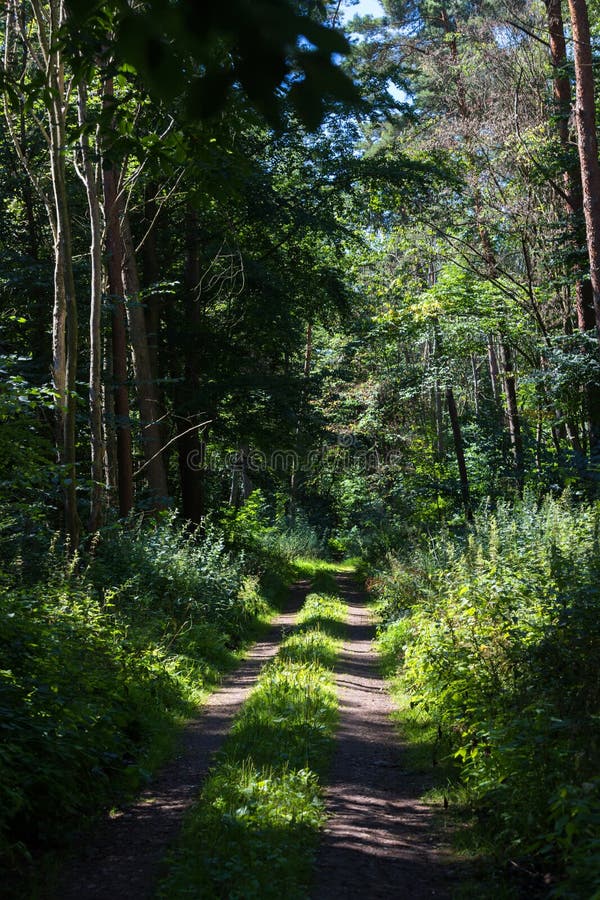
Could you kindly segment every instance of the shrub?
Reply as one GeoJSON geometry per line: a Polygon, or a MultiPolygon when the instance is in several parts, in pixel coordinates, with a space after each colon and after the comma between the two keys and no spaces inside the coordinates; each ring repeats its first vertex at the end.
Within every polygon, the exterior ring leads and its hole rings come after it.
{"type": "Polygon", "coordinates": [[[268,607],[257,575],[249,574],[244,560],[236,560],[225,547],[225,538],[214,529],[203,536],[193,534],[168,517],[156,523],[109,528],[100,537],[89,556],[66,564],[58,547],[48,550],[36,581],[21,580],[17,569],[5,575],[0,594],[0,860],[10,868],[64,840],[82,817],[137,787],[167,751],[176,723],[191,712],[203,692],[234,659],[232,654],[268,607]]]}
{"type": "Polygon", "coordinates": [[[261,490],[254,490],[242,507],[226,509],[221,520],[227,538],[228,546],[237,554],[242,553],[252,566],[262,569],[266,566],[289,574],[289,564],[298,556],[318,557],[322,555],[322,543],[314,528],[308,524],[300,511],[294,524],[283,518],[273,523],[261,490]]]}
{"type": "Polygon", "coordinates": [[[540,867],[552,870],[561,881],[560,896],[582,896],[568,890],[592,889],[600,874],[600,861],[593,825],[600,813],[596,781],[600,743],[600,561],[598,551],[599,505],[578,505],[567,495],[538,504],[530,496],[513,506],[501,503],[495,512],[482,511],[464,543],[443,535],[415,555],[410,567],[395,562],[378,584],[386,626],[383,638],[384,649],[403,666],[403,681],[414,702],[427,709],[450,744],[475,810],[501,853],[533,857],[540,867]]]}

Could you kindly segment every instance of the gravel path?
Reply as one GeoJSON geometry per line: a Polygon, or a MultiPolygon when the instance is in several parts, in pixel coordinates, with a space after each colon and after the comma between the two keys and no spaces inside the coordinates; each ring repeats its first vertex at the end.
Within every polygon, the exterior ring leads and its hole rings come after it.
{"type": "Polygon", "coordinates": [[[348,605],[348,639],[344,646],[338,666],[337,682],[341,713],[337,747],[326,796],[330,817],[317,858],[313,900],[333,900],[391,898],[414,900],[449,897],[450,866],[436,840],[431,810],[418,799],[429,786],[422,777],[402,771],[402,746],[390,717],[393,707],[377,668],[377,657],[372,647],[374,630],[364,597],[347,576],[337,576],[340,591],[348,605]]]}
{"type": "Polygon", "coordinates": [[[184,730],[178,753],[159,774],[153,784],[143,793],[135,804],[102,822],[92,843],[67,868],[54,895],[57,900],[144,900],[151,897],[161,872],[161,861],[165,852],[178,835],[184,813],[197,797],[213,755],[219,748],[231,726],[233,719],[253,687],[264,664],[276,654],[283,632],[292,626],[309,590],[309,583],[301,582],[292,589],[285,611],[278,616],[263,639],[252,648],[245,660],[208,699],[199,716],[188,724],[184,730]]]}

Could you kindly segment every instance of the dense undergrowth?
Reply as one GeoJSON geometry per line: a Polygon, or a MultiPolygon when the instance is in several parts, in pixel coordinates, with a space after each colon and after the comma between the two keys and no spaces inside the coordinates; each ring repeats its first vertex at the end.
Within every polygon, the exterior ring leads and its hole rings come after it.
{"type": "MultiPolygon", "coordinates": [[[[265,668],[253,693],[241,711],[207,781],[199,801],[187,818],[179,851],[175,855],[159,896],[166,898],[194,896],[240,898],[298,898],[307,896],[312,857],[325,813],[319,783],[327,768],[332,750],[337,707],[332,674],[345,617],[345,608],[337,597],[319,592],[308,595],[294,631],[285,639],[275,660],[265,668]]],[[[326,571],[318,574],[314,586],[323,589],[332,583],[326,571]]]]}
{"type": "Polygon", "coordinates": [[[450,760],[457,776],[445,793],[467,804],[474,814],[471,845],[493,855],[501,870],[522,873],[527,888],[545,896],[577,898],[596,896],[600,875],[600,603],[599,505],[577,504],[567,495],[537,503],[532,499],[480,513],[466,539],[440,533],[425,546],[413,548],[403,561],[391,560],[389,571],[375,582],[384,619],[380,643],[388,663],[397,668],[413,722],[420,717],[425,732],[435,736],[431,749],[436,758],[450,760]]]}
{"type": "MultiPolygon", "coordinates": [[[[273,529],[261,544],[261,532],[243,520],[227,529],[193,534],[169,517],[151,525],[135,524],[105,530],[86,553],[67,563],[61,547],[36,548],[35,564],[25,555],[3,565],[0,589],[0,868],[20,879],[35,872],[37,860],[69,842],[88,816],[116,803],[137,789],[169,752],[181,721],[191,714],[202,697],[232,665],[283,596],[293,574],[288,535],[279,546],[273,529]]],[[[2,555],[6,561],[15,547],[9,546],[2,555]]],[[[297,536],[294,551],[303,543],[297,536]]]]}

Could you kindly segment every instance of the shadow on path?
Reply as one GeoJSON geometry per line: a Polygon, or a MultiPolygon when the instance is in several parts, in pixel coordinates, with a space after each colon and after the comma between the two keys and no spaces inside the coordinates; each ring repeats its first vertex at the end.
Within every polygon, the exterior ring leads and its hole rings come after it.
{"type": "Polygon", "coordinates": [[[255,644],[240,667],[227,677],[220,688],[210,695],[198,716],[185,727],[176,754],[134,804],[114,816],[104,818],[89,846],[68,865],[53,896],[57,900],[144,900],[153,896],[155,886],[161,874],[161,861],[166,851],[178,836],[184,813],[196,799],[214,754],[219,748],[231,726],[232,721],[254,686],[264,664],[275,656],[284,631],[292,626],[309,590],[309,582],[300,582],[292,588],[285,610],[279,615],[262,640],[255,644]]]}
{"type": "Polygon", "coordinates": [[[363,595],[349,577],[339,575],[337,579],[340,591],[348,606],[348,632],[337,670],[337,686],[340,702],[340,726],[338,731],[336,752],[325,796],[330,817],[317,857],[312,895],[315,900],[345,900],[349,898],[406,898],[410,900],[433,897],[446,898],[450,896],[451,865],[436,836],[432,810],[418,799],[430,785],[423,777],[403,771],[401,743],[390,717],[393,707],[378,669],[377,656],[372,646],[375,630],[363,595]]]}

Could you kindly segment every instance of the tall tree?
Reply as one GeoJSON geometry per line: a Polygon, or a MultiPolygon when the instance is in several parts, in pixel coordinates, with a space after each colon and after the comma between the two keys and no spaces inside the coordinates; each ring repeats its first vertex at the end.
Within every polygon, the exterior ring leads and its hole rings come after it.
{"type": "Polygon", "coordinates": [[[137,402],[140,414],[141,441],[145,461],[143,467],[151,494],[150,505],[156,509],[165,508],[169,502],[169,489],[163,455],[163,440],[161,422],[163,415],[156,380],[153,372],[135,251],[128,213],[123,203],[118,202],[120,235],[122,244],[122,280],[132,353],[137,402]]]}
{"type": "Polygon", "coordinates": [[[53,355],[52,376],[56,399],[57,447],[63,473],[65,524],[72,550],[76,549],[79,543],[81,528],[77,504],[76,424],[77,401],[76,386],[78,347],[78,315],[73,265],[71,223],[66,165],[67,121],[70,88],[65,75],[66,61],[60,35],[67,22],[67,12],[64,0],[50,0],[46,8],[37,0],[21,5],[15,0],[6,3],[4,43],[4,65],[5,81],[4,104],[6,120],[17,154],[45,205],[53,237],[54,263],[54,302],[52,320],[52,339],[53,355]],[[28,67],[33,67],[45,90],[47,128],[40,119],[35,119],[47,145],[52,194],[48,196],[25,154],[15,125],[13,104],[17,102],[22,110],[26,103],[28,67]],[[34,24],[35,45],[30,35],[30,24],[33,20],[34,24]],[[15,84],[15,72],[21,73],[15,84]]]}
{"type": "Polygon", "coordinates": [[[590,28],[587,4],[584,0],[569,0],[573,42],[573,53],[576,83],[575,116],[577,131],[583,202],[590,270],[590,276],[597,329],[600,338],[600,163],[598,157],[598,143],[596,129],[595,93],[590,28]]]}
{"type": "Polygon", "coordinates": [[[92,533],[98,530],[102,522],[104,502],[104,486],[103,469],[105,456],[103,418],[102,371],[102,237],[101,208],[98,193],[98,171],[93,162],[87,129],[88,123],[87,87],[82,81],[78,88],[78,119],[80,131],[81,178],[85,187],[90,223],[90,305],[89,328],[89,409],[91,456],[91,484],[88,529],[92,533]]]}

